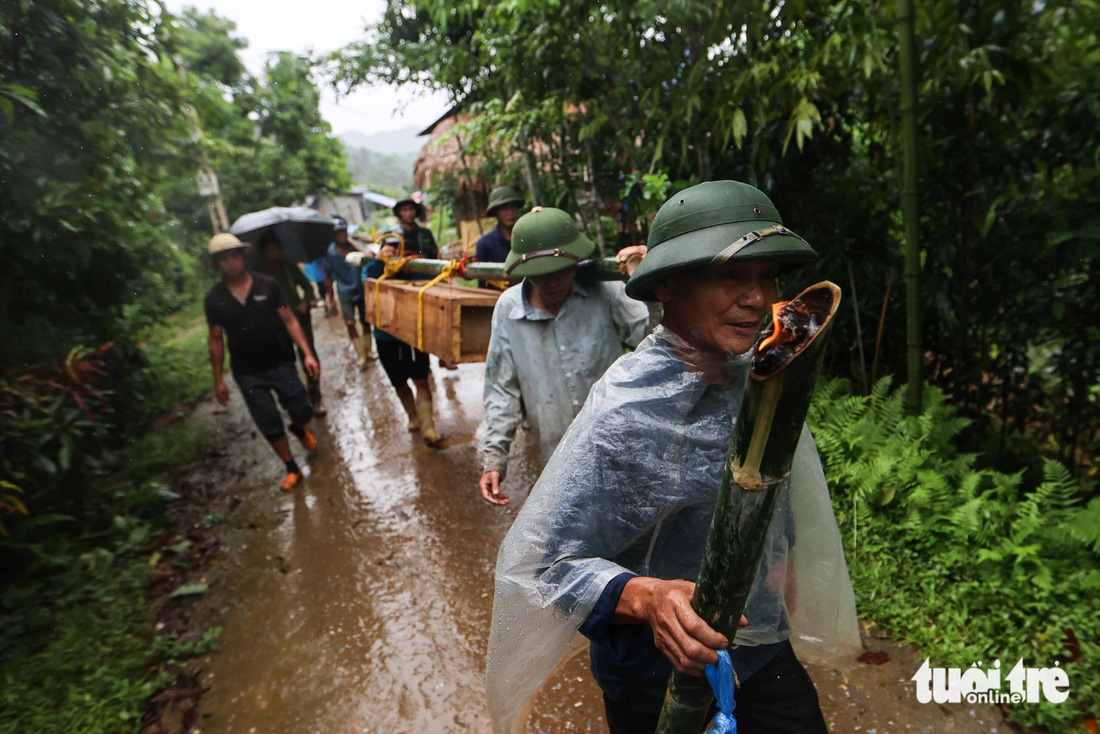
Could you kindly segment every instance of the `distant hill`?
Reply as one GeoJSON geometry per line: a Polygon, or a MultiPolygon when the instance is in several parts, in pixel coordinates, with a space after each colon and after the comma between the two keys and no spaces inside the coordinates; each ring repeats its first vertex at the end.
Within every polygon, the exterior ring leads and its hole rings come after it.
{"type": "Polygon", "coordinates": [[[418,128],[409,127],[401,129],[368,134],[356,131],[348,131],[338,135],[346,150],[349,171],[356,182],[370,187],[407,192],[411,191],[413,186],[413,167],[419,151],[427,139],[417,137],[418,128]]]}
{"type": "Polygon", "coordinates": [[[361,148],[382,153],[402,153],[419,151],[428,138],[417,137],[420,128],[412,127],[404,128],[368,134],[357,131],[346,131],[337,135],[347,148],[361,148]]]}

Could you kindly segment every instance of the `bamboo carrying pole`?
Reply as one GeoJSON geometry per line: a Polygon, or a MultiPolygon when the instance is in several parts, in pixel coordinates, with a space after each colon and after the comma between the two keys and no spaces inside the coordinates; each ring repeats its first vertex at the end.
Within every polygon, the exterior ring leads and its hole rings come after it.
{"type": "MultiPolygon", "coordinates": [[[[620,262],[615,258],[602,258],[586,261],[580,264],[578,276],[608,281],[613,280],[626,280],[627,276],[622,272],[620,262]]],[[[464,278],[480,280],[511,280],[518,283],[523,278],[505,275],[503,263],[471,261],[464,265],[464,278]]],[[[404,268],[407,272],[425,275],[438,275],[446,268],[451,267],[453,263],[447,260],[415,258],[408,261],[404,268]]],[[[375,258],[372,253],[363,252],[363,260],[375,258]]]]}
{"type": "MultiPolygon", "coordinates": [[[[788,477],[822,361],[829,330],[840,301],[841,289],[828,281],[809,287],[791,302],[775,304],[773,321],[754,353],[748,382],[738,415],[692,601],[695,612],[715,630],[734,640],[766,543],[777,500],[788,477]]],[[[674,672],[671,676],[658,728],[659,734],[698,734],[705,727],[714,696],[705,678],[674,672]]]]}

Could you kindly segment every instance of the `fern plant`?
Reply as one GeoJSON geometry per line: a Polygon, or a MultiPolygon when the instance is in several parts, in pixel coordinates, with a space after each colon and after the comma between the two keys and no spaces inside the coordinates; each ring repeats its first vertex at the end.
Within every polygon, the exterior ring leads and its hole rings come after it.
{"type": "Polygon", "coordinates": [[[843,534],[861,614],[890,629],[897,638],[914,643],[940,664],[966,666],[979,661],[1024,659],[1031,666],[1065,665],[1073,684],[1072,705],[1029,705],[1014,712],[1019,723],[1067,732],[1071,722],[1100,708],[1100,617],[1094,613],[1094,600],[1100,592],[1100,498],[1082,508],[1080,486],[1060,462],[1045,460],[1043,480],[1036,486],[1025,486],[1023,471],[1012,475],[980,467],[979,456],[960,452],[954,444],[962,432],[982,428],[958,416],[939,391],[926,387],[924,411],[916,417],[905,416],[904,393],[885,377],[865,397],[853,396],[847,382],[836,380],[819,385],[808,419],[823,460],[843,534]]]}

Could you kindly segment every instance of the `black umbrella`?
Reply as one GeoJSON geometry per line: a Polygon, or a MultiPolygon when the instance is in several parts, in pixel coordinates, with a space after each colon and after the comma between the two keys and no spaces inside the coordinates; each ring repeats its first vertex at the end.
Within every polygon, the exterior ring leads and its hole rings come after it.
{"type": "Polygon", "coordinates": [[[273,232],[282,246],[284,258],[292,262],[309,262],[324,256],[333,237],[335,220],[311,208],[301,207],[272,207],[264,210],[243,215],[234,222],[229,231],[244,241],[256,246],[267,232],[273,232]]]}

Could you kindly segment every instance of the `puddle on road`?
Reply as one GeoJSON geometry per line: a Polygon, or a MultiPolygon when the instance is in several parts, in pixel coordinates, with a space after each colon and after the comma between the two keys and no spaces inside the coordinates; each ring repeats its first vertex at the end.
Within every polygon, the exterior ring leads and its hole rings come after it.
{"type": "MultiPolygon", "coordinates": [[[[502,511],[483,503],[477,490],[479,467],[474,436],[481,417],[482,364],[464,365],[454,372],[433,368],[437,426],[448,440],[444,451],[428,449],[406,430],[404,413],[379,364],[355,372],[341,324],[330,320],[317,328],[328,417],[314,422],[321,448],[309,459],[309,475],[303,489],[287,496],[276,489],[279,465],[258,439],[252,439],[257,460],[233,492],[243,498],[228,532],[229,560],[215,601],[225,618],[220,648],[209,667],[209,693],[203,698],[204,734],[300,732],[473,732],[490,730],[482,678],[490,623],[495,555],[520,502],[502,511]]],[[[593,703],[599,700],[594,684],[570,681],[540,707],[559,730],[586,730],[593,722],[593,703]],[[573,706],[587,686],[587,706],[573,706]]],[[[513,463],[507,485],[510,491],[532,485],[536,467],[533,444],[520,432],[521,453],[513,463]]]]}

